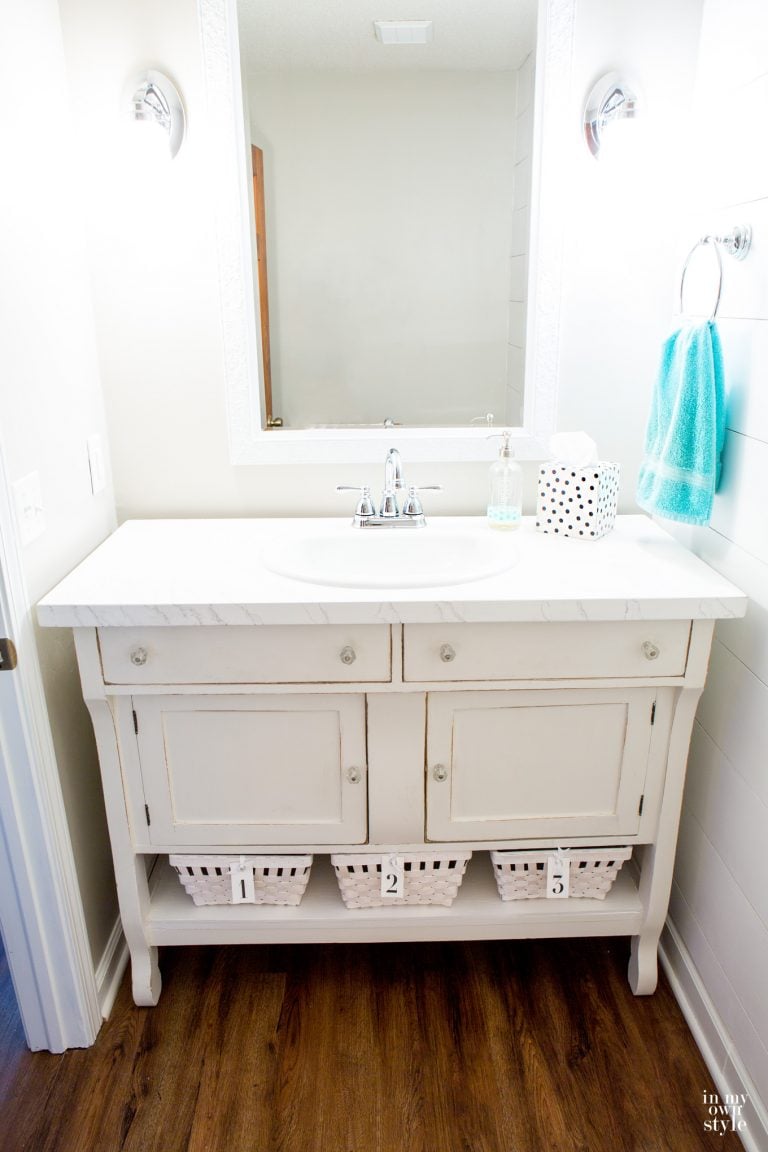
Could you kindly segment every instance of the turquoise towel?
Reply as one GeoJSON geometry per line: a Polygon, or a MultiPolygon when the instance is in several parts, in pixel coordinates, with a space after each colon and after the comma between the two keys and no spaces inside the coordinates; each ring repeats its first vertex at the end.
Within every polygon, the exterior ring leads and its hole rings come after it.
{"type": "Polygon", "coordinates": [[[638,482],[637,501],[648,512],[668,519],[702,525],[709,523],[714,493],[718,485],[725,428],[724,380],[721,343],[715,322],[683,326],[669,337],[664,345],[659,375],[653,395],[645,442],[645,451],[638,482]]]}

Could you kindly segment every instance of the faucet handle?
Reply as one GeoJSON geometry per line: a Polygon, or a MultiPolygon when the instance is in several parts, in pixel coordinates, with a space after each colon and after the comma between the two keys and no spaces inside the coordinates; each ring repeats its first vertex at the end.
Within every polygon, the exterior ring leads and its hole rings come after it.
{"type": "Polygon", "coordinates": [[[338,492],[354,491],[360,493],[360,498],[355,509],[355,522],[357,523],[366,518],[375,515],[375,510],[371,495],[371,490],[369,485],[337,485],[335,489],[338,492]]]}
{"type": "Polygon", "coordinates": [[[423,516],[423,508],[418,493],[425,490],[430,491],[442,491],[442,485],[424,485],[420,486],[412,485],[408,485],[407,497],[403,505],[402,512],[402,516],[423,516]]]}

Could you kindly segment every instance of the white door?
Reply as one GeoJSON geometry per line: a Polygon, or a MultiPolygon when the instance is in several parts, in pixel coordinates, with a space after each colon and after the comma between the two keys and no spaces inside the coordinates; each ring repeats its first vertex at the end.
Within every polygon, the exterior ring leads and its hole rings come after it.
{"type": "Polygon", "coordinates": [[[20,663],[14,670],[7,656],[0,668],[0,928],[27,1042],[31,1049],[56,1051],[93,1044],[101,1023],[95,978],[50,732],[27,595],[21,565],[3,458],[0,450],[0,637],[17,642],[20,663]]]}
{"type": "Polygon", "coordinates": [[[655,689],[628,688],[444,693],[431,693],[428,698],[427,773],[427,833],[430,840],[503,840],[521,838],[632,835],[638,832],[649,751],[655,689]]]}

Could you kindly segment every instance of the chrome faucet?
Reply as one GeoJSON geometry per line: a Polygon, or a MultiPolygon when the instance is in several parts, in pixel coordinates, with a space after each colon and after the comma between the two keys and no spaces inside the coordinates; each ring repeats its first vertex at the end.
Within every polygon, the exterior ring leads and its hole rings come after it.
{"type": "Polygon", "coordinates": [[[353,527],[417,528],[426,526],[426,520],[418,493],[423,490],[441,490],[441,485],[426,485],[418,488],[414,485],[407,485],[404,479],[401,456],[397,449],[393,448],[388,451],[385,461],[384,485],[377,514],[372,498],[370,486],[337,485],[336,491],[357,491],[361,493],[353,518],[353,527]],[[398,505],[397,493],[403,490],[407,493],[401,510],[398,505]]]}

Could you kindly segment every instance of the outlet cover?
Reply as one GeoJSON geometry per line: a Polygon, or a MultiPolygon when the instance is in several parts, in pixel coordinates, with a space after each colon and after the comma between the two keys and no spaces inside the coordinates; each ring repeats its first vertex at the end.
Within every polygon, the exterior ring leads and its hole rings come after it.
{"type": "Polygon", "coordinates": [[[18,531],[20,540],[23,545],[29,544],[43,533],[46,527],[39,472],[33,472],[15,481],[12,485],[18,531]]]}

